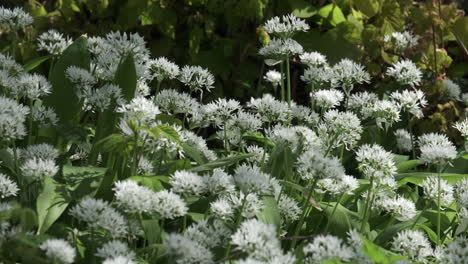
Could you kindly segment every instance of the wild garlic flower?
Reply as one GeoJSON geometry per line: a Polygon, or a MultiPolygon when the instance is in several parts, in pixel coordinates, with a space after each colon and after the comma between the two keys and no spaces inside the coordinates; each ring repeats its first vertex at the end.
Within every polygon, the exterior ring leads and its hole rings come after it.
{"type": "Polygon", "coordinates": [[[251,98],[250,101],[247,105],[253,112],[258,113],[263,121],[268,123],[281,122],[286,122],[290,120],[291,116],[291,112],[289,107],[287,103],[276,100],[272,95],[268,94],[264,94],[262,98],[251,98]]]}
{"type": "Polygon", "coordinates": [[[241,106],[239,101],[232,99],[221,98],[207,104],[203,108],[204,114],[206,117],[206,119],[213,123],[217,126],[220,127],[225,124],[229,120],[230,120],[237,111],[241,110],[241,106]]]}
{"type": "Polygon", "coordinates": [[[303,54],[299,56],[301,63],[305,64],[310,67],[320,67],[325,66],[328,64],[327,61],[326,56],[318,52],[304,52],[303,54]]]}
{"type": "Polygon", "coordinates": [[[114,100],[117,104],[122,104],[126,101],[122,98],[121,89],[118,85],[110,84],[105,84],[105,85],[95,90],[87,97],[85,102],[86,110],[95,109],[99,111],[99,112],[103,112],[108,109],[114,100]]]}
{"type": "Polygon", "coordinates": [[[346,95],[349,96],[351,91],[356,84],[369,83],[370,81],[370,74],[364,70],[364,66],[353,61],[345,58],[340,61],[332,67],[333,77],[334,81],[338,87],[342,87],[346,95]]]}
{"type": "Polygon", "coordinates": [[[58,122],[58,117],[53,108],[44,106],[42,105],[34,105],[32,109],[31,110],[31,114],[33,121],[37,123],[39,127],[43,128],[56,126],[58,122]]]}
{"type": "Polygon", "coordinates": [[[412,219],[416,216],[416,207],[414,202],[403,197],[397,197],[385,197],[384,199],[380,199],[376,201],[377,207],[379,207],[383,210],[389,213],[399,221],[408,221],[412,219]]]}
{"type": "Polygon", "coordinates": [[[468,105],[468,93],[463,93],[461,96],[461,100],[467,107],[468,105]]]}
{"type": "Polygon", "coordinates": [[[420,84],[422,76],[422,72],[411,60],[405,59],[393,64],[393,65],[386,70],[386,75],[393,78],[401,85],[408,85],[414,87],[420,84]]]}
{"type": "Polygon", "coordinates": [[[19,191],[17,184],[4,174],[0,173],[0,197],[2,200],[8,197],[12,196],[16,196],[18,191],[19,191]]]}
{"type": "Polygon", "coordinates": [[[262,172],[259,167],[255,166],[248,166],[244,164],[240,166],[235,170],[234,179],[235,182],[243,192],[248,193],[252,193],[250,192],[261,194],[270,193],[273,191],[271,181],[271,176],[266,173],[262,172]]]}
{"type": "Polygon", "coordinates": [[[444,135],[435,133],[431,133],[429,134],[425,134],[419,137],[418,141],[420,148],[421,153],[420,160],[427,164],[434,164],[439,166],[443,166],[456,158],[458,154],[456,148],[452,142],[444,135]]]}
{"type": "Polygon", "coordinates": [[[262,120],[261,120],[259,115],[258,114],[254,114],[247,112],[242,111],[238,111],[232,118],[233,119],[228,120],[228,121],[225,128],[224,126],[223,129],[226,129],[226,127],[231,130],[238,130],[239,135],[243,135],[247,133],[250,133],[258,131],[262,126],[262,120]]]}
{"type": "Polygon", "coordinates": [[[178,133],[183,140],[185,144],[195,147],[198,150],[210,161],[218,159],[217,158],[217,156],[215,152],[208,148],[207,143],[205,139],[188,130],[182,130],[178,133]]]}
{"type": "Polygon", "coordinates": [[[462,181],[457,182],[455,189],[455,195],[456,201],[459,207],[463,207],[468,208],[468,179],[464,178],[466,179],[460,180],[462,181]]]}
{"type": "Polygon", "coordinates": [[[462,235],[462,236],[457,237],[444,248],[443,248],[439,259],[440,263],[453,264],[460,264],[465,263],[468,255],[468,240],[466,236],[462,235]]]}
{"type": "Polygon", "coordinates": [[[365,144],[360,147],[356,153],[356,159],[359,163],[358,168],[363,174],[367,179],[373,178],[378,182],[383,179],[379,178],[393,178],[397,171],[397,169],[393,160],[393,154],[385,150],[380,146],[376,144],[372,145],[365,144]]]}
{"type": "Polygon", "coordinates": [[[234,219],[235,209],[233,205],[228,199],[224,198],[220,198],[210,203],[210,209],[213,216],[222,220],[230,220],[234,219]]]}
{"type": "Polygon", "coordinates": [[[317,184],[316,192],[321,193],[328,193],[334,196],[337,196],[341,194],[345,194],[352,195],[355,190],[359,187],[359,183],[355,177],[347,175],[342,175],[341,177],[335,178],[328,178],[320,179],[317,184]]]}
{"type": "Polygon", "coordinates": [[[94,255],[103,259],[111,258],[119,256],[123,256],[129,259],[134,259],[136,258],[136,254],[131,250],[127,244],[121,241],[117,240],[111,240],[100,247],[94,255]]]}
{"type": "Polygon", "coordinates": [[[159,214],[161,218],[166,219],[173,219],[177,217],[183,216],[187,214],[188,210],[187,206],[184,200],[178,195],[170,191],[164,190],[158,192],[152,197],[153,201],[153,210],[159,214]]]}
{"type": "Polygon", "coordinates": [[[396,91],[389,96],[398,103],[402,110],[406,111],[410,113],[417,118],[422,118],[423,116],[422,108],[423,108],[427,105],[427,101],[425,98],[424,93],[420,90],[415,90],[413,91],[409,90],[405,90],[401,92],[396,91]]]}
{"type": "Polygon", "coordinates": [[[18,104],[15,100],[8,98],[0,96],[0,137],[5,141],[21,139],[26,135],[26,128],[24,124],[26,117],[29,113],[28,107],[18,104]]]}
{"type": "Polygon", "coordinates": [[[466,118],[462,121],[460,121],[456,123],[453,127],[459,131],[463,137],[468,138],[468,118],[466,118]]]}
{"type": "Polygon", "coordinates": [[[33,74],[24,74],[19,77],[13,87],[11,91],[14,96],[25,97],[29,99],[34,101],[39,99],[51,93],[52,91],[52,86],[44,76],[35,73],[33,74]]]}
{"type": "Polygon", "coordinates": [[[248,161],[253,163],[258,166],[260,166],[267,163],[269,158],[269,153],[263,148],[256,145],[251,145],[246,148],[246,152],[250,154],[254,154],[254,156],[246,159],[248,160],[248,161]]]}
{"type": "Polygon", "coordinates": [[[194,111],[197,111],[200,105],[196,99],[191,97],[189,94],[183,92],[181,93],[173,89],[164,89],[159,92],[156,96],[154,100],[155,104],[162,110],[160,111],[166,112],[170,114],[193,114],[194,111]]]}
{"type": "Polygon", "coordinates": [[[323,123],[319,124],[318,129],[318,133],[320,138],[325,141],[325,145],[330,146],[334,148],[344,145],[348,148],[354,147],[360,139],[363,131],[360,120],[354,113],[350,112],[340,112],[337,110],[330,110],[324,114],[323,123]]]}
{"type": "MultiPolygon", "coordinates": [[[[437,202],[439,193],[438,184],[438,178],[435,176],[432,176],[425,178],[421,185],[422,185],[424,192],[427,198],[435,202],[437,202]]],[[[442,205],[449,206],[454,200],[454,190],[453,186],[449,184],[446,180],[441,179],[440,184],[440,200],[442,205]]]]}
{"type": "Polygon", "coordinates": [[[58,56],[62,54],[65,49],[70,45],[73,43],[72,39],[68,37],[64,37],[63,34],[53,29],[50,30],[39,35],[38,40],[38,50],[41,51],[45,51],[54,56],[58,56]]]}
{"type": "Polygon", "coordinates": [[[184,85],[188,86],[191,92],[196,92],[198,91],[203,92],[203,90],[210,91],[214,86],[215,79],[213,75],[208,70],[203,68],[199,66],[184,66],[182,69],[178,78],[184,85]]]}
{"type": "Polygon", "coordinates": [[[417,45],[418,41],[417,37],[412,34],[412,33],[408,31],[403,31],[405,32],[394,32],[390,35],[386,35],[384,38],[384,42],[391,44],[393,49],[397,52],[403,52],[407,49],[411,48],[417,45]]]}
{"type": "Polygon", "coordinates": [[[322,87],[327,85],[331,87],[337,87],[337,81],[335,78],[332,68],[328,67],[329,66],[325,66],[323,67],[309,67],[304,71],[303,75],[300,76],[301,80],[308,84],[312,85],[314,91],[317,87],[322,87]]]}
{"type": "Polygon", "coordinates": [[[303,54],[303,47],[296,41],[290,38],[286,39],[278,39],[274,38],[267,45],[263,47],[259,50],[259,54],[268,58],[283,60],[287,57],[303,54]]]}
{"type": "Polygon", "coordinates": [[[15,32],[23,28],[32,24],[33,23],[33,19],[28,13],[24,12],[23,8],[17,7],[13,9],[9,9],[2,7],[0,7],[0,26],[4,26],[7,30],[15,32]]]}
{"type": "Polygon", "coordinates": [[[265,206],[264,204],[258,195],[254,193],[245,194],[241,191],[238,195],[236,194],[230,194],[226,197],[236,211],[240,211],[241,215],[245,218],[252,218],[256,216],[265,206]]]}
{"type": "Polygon", "coordinates": [[[123,104],[116,109],[117,112],[124,113],[124,117],[126,120],[130,120],[138,122],[138,124],[143,125],[150,125],[156,120],[156,116],[161,113],[158,106],[155,105],[152,100],[142,97],[138,97],[133,99],[129,104],[123,104]]]}
{"type": "Polygon", "coordinates": [[[27,160],[22,164],[20,168],[22,176],[31,181],[40,181],[47,177],[52,177],[58,172],[59,168],[56,164],[54,160],[48,159],[41,159],[33,158],[28,160],[27,160]]]}
{"type": "Polygon", "coordinates": [[[180,171],[176,171],[170,178],[170,182],[172,186],[172,191],[181,195],[188,196],[194,195],[197,196],[202,194],[206,192],[207,187],[203,177],[199,176],[195,173],[188,171],[182,170],[180,171]]]}
{"type": "Polygon", "coordinates": [[[203,176],[204,181],[207,189],[212,195],[233,193],[235,190],[235,185],[234,178],[223,170],[219,168],[215,168],[211,174],[207,174],[203,176]]]}
{"type": "Polygon", "coordinates": [[[412,261],[423,262],[423,263],[427,262],[427,258],[433,256],[433,251],[431,245],[424,233],[418,230],[404,230],[397,233],[392,242],[392,250],[403,255],[409,257],[412,261]]]}
{"type": "Polygon", "coordinates": [[[116,256],[114,257],[110,257],[106,259],[101,263],[103,264],[137,264],[133,260],[128,258],[129,257],[121,256],[116,256]]]}
{"type": "Polygon", "coordinates": [[[275,228],[273,225],[264,223],[256,219],[250,219],[241,223],[241,224],[235,233],[231,237],[233,245],[239,250],[246,253],[253,258],[260,260],[267,261],[275,254],[282,251],[279,240],[278,240],[275,228]]]}
{"type": "Polygon", "coordinates": [[[276,86],[280,85],[282,78],[282,76],[280,72],[274,70],[270,70],[265,74],[264,79],[265,80],[273,85],[273,87],[278,87],[276,86]]]}
{"type": "Polygon", "coordinates": [[[296,200],[290,197],[285,194],[282,194],[278,202],[278,209],[283,223],[285,222],[289,222],[298,220],[302,212],[301,208],[296,200]]]}
{"type": "Polygon", "coordinates": [[[286,127],[277,125],[270,130],[266,132],[268,138],[276,144],[280,144],[281,143],[285,144],[290,148],[293,153],[301,149],[305,150],[314,149],[323,149],[323,143],[321,139],[317,135],[314,131],[309,128],[304,126],[300,126],[286,127]]]}
{"type": "Polygon", "coordinates": [[[128,227],[127,222],[123,215],[122,215],[103,200],[90,198],[84,198],[76,205],[69,211],[69,214],[74,217],[80,221],[85,222],[89,227],[93,229],[97,228],[105,230],[109,234],[113,237],[125,237],[128,233],[128,227]]]}
{"type": "Polygon", "coordinates": [[[344,99],[344,95],[341,91],[334,89],[330,89],[332,90],[319,90],[315,91],[310,94],[311,98],[311,100],[313,100],[317,106],[325,110],[338,107],[343,99],[344,99]]]}
{"type": "Polygon", "coordinates": [[[320,118],[318,113],[314,112],[313,110],[308,107],[302,105],[298,105],[292,102],[290,111],[291,109],[293,119],[297,121],[298,124],[303,125],[310,127],[315,127],[318,123],[320,118]]]}
{"type": "Polygon", "coordinates": [[[49,160],[54,160],[58,158],[59,154],[59,152],[54,146],[47,143],[42,143],[40,144],[30,145],[25,148],[26,149],[21,150],[21,155],[20,155],[22,160],[28,160],[36,158],[36,159],[49,160]]]}
{"type": "MultiPolygon", "coordinates": [[[[12,77],[20,75],[24,70],[22,66],[22,65],[16,62],[14,58],[7,54],[0,53],[0,70],[5,71],[8,75],[12,77]]],[[[0,14],[1,12],[1,7],[0,9],[0,14]]]]}
{"type": "Polygon", "coordinates": [[[449,79],[445,79],[442,83],[442,86],[444,94],[450,99],[456,100],[460,100],[461,90],[460,86],[456,83],[449,79]]]}
{"type": "Polygon", "coordinates": [[[139,175],[145,175],[150,174],[154,171],[154,167],[152,162],[146,157],[142,155],[138,160],[138,166],[137,171],[139,175]]]}
{"type": "Polygon", "coordinates": [[[402,151],[405,152],[411,151],[412,149],[412,145],[414,144],[412,141],[412,136],[407,130],[403,129],[397,129],[394,133],[396,140],[397,148],[402,151]]]}
{"type": "Polygon", "coordinates": [[[388,100],[377,100],[373,105],[368,108],[364,109],[363,115],[371,118],[375,119],[377,126],[382,129],[385,128],[386,130],[390,127],[396,122],[400,121],[400,107],[395,102],[388,100]]]}
{"type": "Polygon", "coordinates": [[[346,262],[350,261],[354,256],[353,251],[350,247],[345,244],[343,240],[337,237],[330,235],[317,235],[313,240],[313,241],[305,245],[303,249],[304,255],[306,256],[305,263],[310,264],[317,264],[325,262],[328,260],[340,260],[346,262]]]}
{"type": "Polygon", "coordinates": [[[151,71],[152,71],[152,75],[156,78],[158,82],[160,82],[166,79],[170,80],[175,79],[179,76],[180,70],[179,66],[165,58],[166,57],[160,57],[149,62],[151,71]]]}
{"type": "Polygon", "coordinates": [[[138,185],[135,181],[129,180],[123,181],[117,181],[114,185],[113,189],[115,197],[116,204],[126,212],[129,213],[151,213],[153,209],[153,202],[151,198],[154,196],[154,192],[150,189],[144,186],[138,185]]]}
{"type": "Polygon", "coordinates": [[[358,114],[364,118],[368,118],[369,113],[369,109],[373,106],[373,104],[379,100],[378,95],[374,93],[365,91],[361,92],[360,92],[350,95],[348,99],[348,107],[347,109],[352,111],[358,114]]]}
{"type": "Polygon", "coordinates": [[[41,250],[45,251],[47,258],[53,263],[59,263],[68,264],[73,263],[76,256],[76,252],[74,248],[65,240],[61,239],[48,239],[39,246],[41,250]]]}
{"type": "Polygon", "coordinates": [[[209,264],[214,263],[213,259],[214,257],[212,252],[208,249],[202,245],[188,238],[183,235],[174,233],[167,234],[164,242],[167,248],[168,254],[174,259],[176,264],[209,264]]]}
{"type": "Polygon", "coordinates": [[[222,246],[224,241],[230,236],[231,232],[229,228],[221,221],[214,221],[212,225],[205,219],[203,219],[195,223],[194,223],[185,230],[184,235],[187,238],[209,249],[214,248],[218,246],[222,246]]]}
{"type": "Polygon", "coordinates": [[[301,177],[305,180],[309,181],[313,179],[336,178],[341,178],[345,173],[344,167],[341,163],[338,158],[334,157],[327,157],[320,151],[316,149],[310,149],[299,156],[296,165],[297,171],[301,177]]]}
{"type": "Polygon", "coordinates": [[[276,35],[282,38],[288,38],[292,37],[295,33],[300,32],[304,32],[308,31],[310,27],[304,20],[297,17],[293,14],[289,14],[281,17],[281,18],[277,16],[267,20],[263,26],[266,31],[270,34],[276,35]]]}

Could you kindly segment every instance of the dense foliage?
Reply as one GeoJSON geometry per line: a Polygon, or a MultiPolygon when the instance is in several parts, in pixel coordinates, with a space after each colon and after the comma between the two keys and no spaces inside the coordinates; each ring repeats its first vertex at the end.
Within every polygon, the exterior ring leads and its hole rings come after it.
{"type": "Polygon", "coordinates": [[[468,41],[468,21],[456,5],[435,1],[341,1],[313,5],[301,0],[273,1],[130,1],[72,1],[47,1],[45,6],[36,1],[27,2],[28,9],[0,7],[0,31],[2,39],[0,67],[0,263],[280,263],[465,263],[468,255],[468,93],[463,91],[468,41]],[[80,25],[70,37],[62,34],[71,20],[80,25]],[[165,37],[147,42],[143,36],[154,34],[153,28],[165,37]],[[290,9],[294,13],[281,16],[269,15],[290,9]],[[160,50],[163,46],[168,57],[154,57],[160,50]],[[103,33],[93,21],[109,28],[103,33]],[[187,61],[186,66],[179,66],[172,61],[187,61]],[[137,29],[140,33],[122,33],[137,29]],[[239,19],[239,13],[250,19],[239,19]]]}

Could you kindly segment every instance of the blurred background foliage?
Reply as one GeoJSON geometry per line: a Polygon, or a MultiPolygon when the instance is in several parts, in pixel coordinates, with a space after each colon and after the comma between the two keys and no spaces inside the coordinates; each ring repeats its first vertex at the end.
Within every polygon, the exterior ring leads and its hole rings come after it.
{"type": "MultiPolygon", "coordinates": [[[[260,25],[273,16],[291,13],[306,20],[311,27],[309,32],[298,34],[296,38],[306,51],[318,51],[326,55],[331,64],[343,58],[349,58],[364,64],[373,77],[372,84],[357,88],[371,90],[383,94],[396,89],[394,83],[376,81],[382,79],[386,66],[397,61],[399,57],[385,49],[383,40],[385,35],[406,30],[411,31],[419,37],[419,44],[404,56],[410,58],[426,71],[424,81],[420,88],[425,92],[429,100],[429,106],[426,110],[426,118],[420,121],[417,127],[419,133],[440,130],[451,134],[450,124],[464,116],[466,105],[459,101],[444,99],[441,79],[450,78],[462,87],[462,92],[468,92],[465,79],[468,74],[468,18],[463,15],[468,7],[467,1],[441,0],[413,1],[409,0],[194,0],[2,0],[4,7],[22,6],[34,16],[34,27],[27,31],[16,55],[17,60],[26,62],[40,56],[35,48],[35,38],[41,33],[53,28],[74,38],[84,34],[101,36],[111,31],[137,32],[144,37],[154,57],[166,56],[180,65],[197,64],[206,67],[216,75],[216,87],[207,99],[225,96],[245,101],[254,96],[271,91],[271,87],[263,83],[261,76],[268,70],[257,50],[270,39],[260,25]]],[[[299,78],[303,69],[293,61],[292,70],[292,81],[293,98],[303,104],[307,99],[307,89],[299,78]]],[[[8,43],[8,36],[1,36],[0,41],[8,43]]]]}

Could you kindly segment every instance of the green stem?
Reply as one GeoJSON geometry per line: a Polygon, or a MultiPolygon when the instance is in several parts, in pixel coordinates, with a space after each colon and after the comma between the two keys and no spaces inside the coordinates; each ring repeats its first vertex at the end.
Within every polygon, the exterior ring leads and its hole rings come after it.
{"type": "Polygon", "coordinates": [[[437,177],[438,181],[438,186],[437,205],[437,244],[440,245],[441,239],[440,232],[441,226],[440,222],[441,224],[441,177],[440,173],[441,169],[439,167],[438,169],[438,173],[437,177]]]}
{"type": "Polygon", "coordinates": [[[30,112],[31,110],[28,122],[28,145],[31,145],[33,142],[32,136],[33,136],[33,102],[30,98],[29,102],[30,112]]]}
{"type": "Polygon", "coordinates": [[[285,90],[284,77],[283,79],[284,73],[284,66],[283,62],[284,64],[283,60],[280,64],[281,78],[281,101],[285,101],[285,90]]]}
{"type": "Polygon", "coordinates": [[[325,229],[325,233],[327,232],[330,224],[335,212],[336,212],[336,210],[341,201],[344,194],[343,192],[342,194],[340,194],[339,198],[336,203],[333,209],[328,221],[325,229]]]}
{"type": "Polygon", "coordinates": [[[133,155],[133,159],[131,171],[131,176],[135,176],[137,172],[138,164],[138,133],[139,132],[135,131],[134,144],[133,155]]]}
{"type": "Polygon", "coordinates": [[[160,90],[160,88],[162,81],[159,81],[158,79],[156,86],[156,94],[157,96],[160,90]]]}
{"type": "MultiPolygon", "coordinates": [[[[311,198],[315,188],[316,184],[318,180],[319,179],[315,178],[309,190],[309,194],[308,194],[306,199],[303,202],[303,206],[302,204],[303,209],[300,219],[294,231],[293,235],[294,237],[298,235],[303,224],[309,208],[309,202],[311,198]]],[[[293,249],[295,246],[297,242],[297,240],[292,240],[290,249],[293,249]]]]}
{"type": "Polygon", "coordinates": [[[368,215],[369,206],[371,203],[370,204],[372,190],[373,188],[374,177],[373,175],[370,179],[370,185],[367,193],[367,197],[364,212],[363,219],[361,225],[360,232],[363,233],[364,228],[367,221],[368,215]]]}
{"type": "Polygon", "coordinates": [[[291,107],[291,89],[290,72],[290,65],[289,56],[287,56],[286,59],[286,67],[287,85],[287,96],[288,106],[291,107]]]}
{"type": "MultiPolygon", "coordinates": [[[[239,212],[234,226],[234,230],[238,230],[237,229],[239,226],[242,219],[242,213],[246,202],[246,198],[247,196],[245,195],[239,212]]],[[[223,257],[228,258],[230,253],[230,252],[232,248],[232,244],[229,244],[227,250],[226,248],[225,256],[223,257]]]]}

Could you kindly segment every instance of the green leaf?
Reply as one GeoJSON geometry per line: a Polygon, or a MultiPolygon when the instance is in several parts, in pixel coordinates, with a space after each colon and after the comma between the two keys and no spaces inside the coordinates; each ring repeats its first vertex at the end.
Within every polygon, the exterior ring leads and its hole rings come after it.
{"type": "MultiPolygon", "coordinates": [[[[404,185],[408,183],[412,183],[417,185],[421,185],[421,184],[425,178],[433,176],[437,176],[437,173],[423,172],[414,172],[410,173],[400,173],[396,175],[396,179],[398,180],[398,186],[400,186],[404,185]]],[[[454,184],[463,179],[468,178],[468,174],[466,174],[442,173],[444,174],[441,174],[442,179],[443,179],[449,182],[447,183],[454,184]]]]}
{"type": "Polygon", "coordinates": [[[142,222],[142,226],[145,233],[145,236],[148,241],[149,244],[155,244],[159,242],[161,242],[161,235],[163,231],[163,230],[159,224],[159,220],[157,219],[151,219],[149,220],[143,220],[142,222]]]}
{"type": "Polygon", "coordinates": [[[207,163],[208,161],[204,154],[203,153],[200,149],[192,145],[187,144],[183,143],[181,145],[184,151],[184,154],[192,159],[200,165],[207,163]]]}
{"type": "Polygon", "coordinates": [[[265,223],[275,225],[276,229],[280,227],[281,221],[280,215],[278,207],[276,200],[273,196],[264,196],[262,199],[264,206],[264,207],[261,212],[257,213],[257,217],[265,223]]]}
{"type": "Polygon", "coordinates": [[[273,142],[262,134],[263,133],[255,132],[253,133],[248,133],[243,136],[244,139],[255,142],[260,143],[261,146],[266,147],[273,147],[275,146],[274,142],[273,142]]]}
{"type": "Polygon", "coordinates": [[[292,10],[292,13],[296,16],[302,18],[307,18],[311,17],[317,13],[317,8],[306,1],[304,0],[288,0],[289,5],[292,10]]]}
{"type": "Polygon", "coordinates": [[[114,84],[118,85],[121,89],[123,98],[128,101],[130,101],[134,98],[137,85],[137,76],[134,59],[132,54],[128,54],[127,56],[123,58],[118,67],[116,73],[115,77],[114,84]]]}
{"type": "Polygon", "coordinates": [[[318,15],[322,17],[325,20],[329,22],[332,26],[336,26],[341,23],[346,21],[346,19],[340,7],[334,4],[329,4],[319,9],[321,10],[318,11],[318,15]]]}
{"type": "Polygon", "coordinates": [[[53,86],[52,93],[43,100],[45,104],[52,107],[56,112],[61,121],[70,125],[78,123],[79,114],[81,109],[81,105],[79,99],[76,95],[73,85],[65,76],[65,72],[70,66],[74,66],[89,70],[90,64],[90,55],[87,48],[87,39],[83,36],[79,38],[65,50],[52,69],[49,78],[50,83],[53,86]]]}
{"type": "Polygon", "coordinates": [[[414,221],[412,220],[400,223],[390,226],[385,229],[375,238],[374,242],[382,246],[386,246],[387,243],[392,240],[395,235],[402,230],[410,228],[413,225],[414,221]]]}
{"type": "Polygon", "coordinates": [[[38,234],[44,234],[61,215],[65,210],[70,202],[64,197],[63,190],[64,187],[58,184],[50,177],[45,177],[43,185],[43,189],[41,193],[38,197],[36,202],[39,227],[38,228],[38,234]]]}
{"type": "Polygon", "coordinates": [[[452,31],[455,36],[456,36],[458,44],[460,45],[463,50],[467,51],[468,49],[468,17],[464,16],[457,20],[453,26],[452,31]]]}
{"type": "Polygon", "coordinates": [[[398,260],[402,260],[406,259],[406,258],[402,256],[396,255],[394,253],[390,252],[383,248],[375,244],[365,237],[361,235],[360,237],[364,244],[362,249],[363,253],[367,255],[373,262],[373,263],[380,264],[391,264],[398,260]]]}
{"type": "Polygon", "coordinates": [[[438,242],[438,238],[436,233],[430,228],[424,224],[417,224],[416,227],[424,230],[428,236],[431,241],[435,244],[439,243],[438,242]]]}
{"type": "Polygon", "coordinates": [[[46,55],[48,56],[44,56],[36,58],[35,58],[28,62],[24,65],[24,71],[27,72],[28,72],[34,69],[39,66],[46,61],[52,57],[51,55],[46,55]]]}
{"type": "Polygon", "coordinates": [[[132,180],[138,183],[143,186],[147,187],[156,192],[164,189],[164,188],[161,182],[161,177],[163,176],[131,176],[133,177],[129,177],[128,180],[132,180]]]}
{"type": "Polygon", "coordinates": [[[170,140],[177,143],[180,142],[180,138],[178,132],[171,126],[162,124],[157,126],[152,130],[154,130],[158,132],[157,134],[161,134],[170,140]]]}
{"type": "Polygon", "coordinates": [[[273,150],[270,155],[268,168],[270,173],[274,178],[279,179],[289,179],[293,175],[293,171],[294,161],[293,154],[290,148],[287,143],[283,142],[277,144],[273,150]]]}
{"type": "Polygon", "coordinates": [[[380,12],[382,1],[380,0],[354,0],[353,3],[357,9],[370,18],[374,16],[380,12]]]}
{"type": "Polygon", "coordinates": [[[330,227],[334,227],[329,231],[335,234],[345,234],[349,230],[354,228],[356,229],[360,227],[359,222],[359,217],[357,213],[350,210],[344,207],[339,203],[331,219],[330,217],[336,204],[335,202],[330,202],[327,207],[327,203],[324,202],[320,202],[321,206],[324,210],[328,217],[328,221],[330,221],[330,227]]]}
{"type": "Polygon", "coordinates": [[[187,215],[190,216],[193,221],[197,222],[201,220],[206,218],[205,214],[193,212],[188,212],[187,215]]]}
{"type": "Polygon", "coordinates": [[[240,154],[242,155],[238,155],[224,158],[209,162],[199,166],[191,168],[190,171],[197,172],[201,172],[210,171],[216,168],[225,167],[227,167],[237,163],[243,160],[253,156],[255,154],[240,154]]]}
{"type": "Polygon", "coordinates": [[[402,162],[396,165],[398,174],[399,173],[403,173],[415,168],[419,165],[423,163],[422,162],[418,160],[408,160],[403,162],[402,162]]]}

